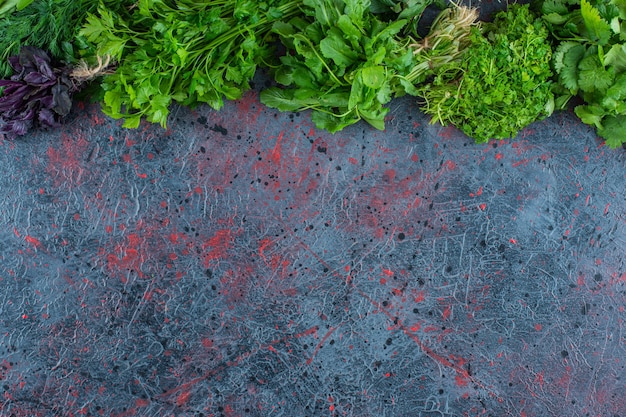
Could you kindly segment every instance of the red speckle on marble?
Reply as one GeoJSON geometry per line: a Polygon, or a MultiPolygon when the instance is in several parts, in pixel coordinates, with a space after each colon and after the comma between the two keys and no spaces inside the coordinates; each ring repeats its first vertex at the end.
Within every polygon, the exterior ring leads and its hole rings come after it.
{"type": "Polygon", "coordinates": [[[233,235],[231,229],[223,229],[217,231],[211,238],[202,245],[203,250],[207,252],[204,257],[204,266],[207,267],[210,265],[211,261],[220,259],[226,257],[228,249],[230,248],[233,240],[233,235]]]}

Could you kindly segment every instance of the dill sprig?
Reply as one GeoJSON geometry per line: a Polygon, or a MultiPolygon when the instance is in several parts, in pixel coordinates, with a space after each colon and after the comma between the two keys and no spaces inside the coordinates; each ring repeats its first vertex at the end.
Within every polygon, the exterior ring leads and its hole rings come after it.
{"type": "MultiPolygon", "coordinates": [[[[35,0],[25,8],[4,16],[0,21],[0,74],[0,78],[6,78],[11,75],[12,71],[7,58],[18,54],[22,46],[32,46],[48,51],[52,58],[67,64],[76,63],[78,53],[75,47],[76,35],[88,13],[94,13],[97,9],[100,0],[35,0]]],[[[103,3],[112,10],[122,10],[131,6],[133,1],[125,0],[121,1],[105,0],[103,3]]]]}

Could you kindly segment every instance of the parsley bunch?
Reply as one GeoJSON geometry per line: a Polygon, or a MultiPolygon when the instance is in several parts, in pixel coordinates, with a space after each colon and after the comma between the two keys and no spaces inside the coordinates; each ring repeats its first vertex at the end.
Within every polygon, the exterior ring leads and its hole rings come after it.
{"type": "Polygon", "coordinates": [[[551,115],[554,107],[554,99],[551,89],[552,73],[550,63],[552,52],[548,39],[548,32],[542,21],[534,16],[527,5],[512,4],[507,10],[496,14],[494,21],[484,25],[483,29],[471,28],[470,45],[463,55],[461,62],[454,61],[437,69],[435,78],[431,83],[419,89],[424,101],[423,110],[433,117],[431,121],[454,125],[478,142],[485,142],[493,138],[501,139],[513,137],[528,124],[551,115]]]}
{"type": "Polygon", "coordinates": [[[101,4],[96,14],[89,14],[80,34],[91,43],[98,56],[110,56],[119,63],[114,74],[106,75],[101,84],[104,91],[103,112],[114,118],[125,118],[124,127],[137,127],[142,117],[166,127],[170,104],[175,102],[192,107],[200,103],[207,103],[215,109],[222,108],[224,98],[232,100],[237,99],[246,91],[259,63],[271,59],[272,47],[267,36],[275,20],[293,15],[297,10],[300,1],[270,0],[263,1],[243,0],[213,0],[193,1],[139,0],[127,19],[101,4]]]}
{"type": "Polygon", "coordinates": [[[555,70],[558,75],[558,82],[555,88],[558,108],[565,108],[571,98],[578,95],[586,102],[575,107],[575,113],[584,123],[595,126],[599,135],[606,140],[607,147],[615,148],[626,143],[626,2],[618,0],[547,0],[540,5],[543,17],[555,38],[560,41],[555,52],[553,62],[555,70]]]}

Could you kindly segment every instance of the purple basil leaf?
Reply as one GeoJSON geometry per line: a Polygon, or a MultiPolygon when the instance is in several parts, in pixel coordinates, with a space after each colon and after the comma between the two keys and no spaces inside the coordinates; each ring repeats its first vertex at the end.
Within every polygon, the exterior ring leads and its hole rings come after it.
{"type": "Polygon", "coordinates": [[[5,133],[13,133],[18,135],[22,135],[26,134],[28,130],[32,127],[32,120],[11,120],[1,125],[0,130],[5,133]]]}
{"type": "Polygon", "coordinates": [[[53,100],[53,104],[52,109],[58,114],[62,116],[66,116],[70,112],[72,103],[67,87],[57,84],[52,87],[53,100]]]}
{"type": "Polygon", "coordinates": [[[16,119],[23,120],[33,120],[35,116],[35,111],[36,103],[29,103],[26,109],[23,110],[16,119]]]}
{"type": "Polygon", "coordinates": [[[29,90],[28,86],[25,85],[20,88],[16,89],[10,94],[0,97],[0,112],[6,112],[18,110],[20,106],[23,102],[25,97],[29,90]]]}
{"type": "Polygon", "coordinates": [[[45,108],[50,109],[54,106],[54,97],[51,95],[47,95],[43,97],[40,100],[41,105],[45,108]]]}
{"type": "Polygon", "coordinates": [[[37,72],[30,72],[24,77],[24,81],[25,81],[29,84],[37,86],[44,86],[51,81],[54,82],[51,78],[44,74],[37,72]]]}
{"type": "Polygon", "coordinates": [[[0,95],[0,98],[6,96],[10,95],[17,91],[19,91],[19,89],[24,87],[29,88],[22,82],[16,82],[8,80],[0,80],[0,87],[4,87],[4,89],[2,95],[0,95]]]}
{"type": "Polygon", "coordinates": [[[38,71],[45,76],[51,79],[55,77],[53,72],[50,66],[49,60],[43,51],[40,50],[40,54],[34,55],[35,62],[37,66],[38,71]],[[45,56],[40,55],[44,54],[45,56]]]}
{"type": "Polygon", "coordinates": [[[19,57],[17,56],[12,56],[8,58],[8,60],[10,65],[14,70],[17,73],[21,73],[23,69],[22,65],[19,62],[19,57]]]}
{"type": "Polygon", "coordinates": [[[72,67],[64,67],[61,74],[59,78],[60,82],[67,87],[69,92],[73,92],[77,90],[76,86],[68,74],[72,71],[72,67]]]}
{"type": "Polygon", "coordinates": [[[23,82],[17,81],[16,80],[0,79],[0,87],[4,87],[17,86],[23,85],[23,82]]]}
{"type": "Polygon", "coordinates": [[[50,59],[44,51],[38,48],[30,46],[23,46],[20,50],[18,57],[19,59],[19,63],[24,69],[29,70],[37,70],[40,65],[41,61],[49,63],[50,59]]]}
{"type": "Polygon", "coordinates": [[[44,109],[46,108],[40,110],[38,117],[38,119],[41,125],[47,127],[55,127],[59,126],[59,123],[55,121],[54,114],[53,112],[48,109],[44,109]]]}
{"type": "Polygon", "coordinates": [[[17,120],[13,121],[13,125],[12,128],[13,132],[19,135],[25,135],[27,132],[33,125],[33,124],[32,120],[28,119],[24,120],[17,120]]]}

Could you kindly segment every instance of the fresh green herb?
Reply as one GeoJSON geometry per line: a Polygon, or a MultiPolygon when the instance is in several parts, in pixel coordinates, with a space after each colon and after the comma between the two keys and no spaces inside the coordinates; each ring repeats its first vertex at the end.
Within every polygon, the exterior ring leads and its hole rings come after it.
{"type": "Polygon", "coordinates": [[[312,119],[317,127],[336,132],[362,119],[378,129],[384,129],[384,119],[389,110],[386,106],[393,97],[405,94],[417,94],[415,84],[422,82],[438,66],[458,58],[466,46],[467,34],[478,14],[466,8],[448,9],[441,14],[429,37],[419,43],[410,37],[399,35],[407,23],[406,19],[384,22],[371,12],[369,0],[326,0],[322,1],[304,0],[304,17],[298,16],[286,22],[277,22],[273,27],[288,51],[281,59],[281,65],[274,69],[274,79],[285,88],[274,87],[261,92],[261,102],[284,111],[312,110],[312,119]]]}
{"type": "Polygon", "coordinates": [[[175,102],[192,107],[200,103],[207,103],[215,109],[222,108],[224,98],[232,100],[240,98],[250,87],[249,83],[254,75],[258,64],[271,59],[271,45],[267,36],[274,21],[280,18],[287,18],[297,12],[299,1],[206,0],[192,1],[139,0],[131,15],[126,19],[108,8],[100,6],[97,15],[90,14],[80,34],[93,44],[98,56],[112,56],[119,64],[114,74],[105,76],[101,84],[105,91],[103,111],[114,118],[125,118],[124,127],[134,128],[138,126],[142,117],[166,127],[170,103],[175,102]]]}
{"type": "Polygon", "coordinates": [[[417,26],[419,21],[427,7],[434,3],[440,9],[446,9],[445,1],[437,0],[372,0],[369,8],[371,12],[382,17],[382,19],[391,21],[405,18],[411,22],[405,28],[405,33],[417,33],[417,26]]]}
{"type": "Polygon", "coordinates": [[[555,107],[551,87],[551,47],[547,40],[548,32],[542,21],[534,16],[527,5],[514,5],[497,14],[493,23],[483,25],[484,30],[472,28],[471,43],[460,64],[456,62],[440,67],[432,83],[420,89],[421,94],[425,101],[424,111],[433,117],[433,122],[451,123],[478,142],[485,142],[493,138],[501,139],[515,136],[522,128],[535,121],[549,116],[555,107]]]}
{"type": "Polygon", "coordinates": [[[392,98],[392,79],[395,73],[393,65],[411,59],[411,52],[396,41],[394,35],[400,32],[408,21],[401,19],[389,24],[381,21],[369,11],[370,0],[303,0],[303,14],[286,21],[275,22],[273,29],[287,49],[287,54],[280,58],[281,65],[273,70],[275,81],[288,88],[271,88],[261,92],[261,102],[282,111],[296,111],[312,109],[312,118],[317,127],[336,132],[362,119],[379,129],[384,129],[384,118],[390,109],[384,107],[392,98]]]}
{"type": "Polygon", "coordinates": [[[580,96],[586,103],[576,106],[574,110],[577,115],[584,123],[595,126],[599,135],[606,140],[607,147],[615,148],[626,143],[626,2],[619,0],[600,0],[591,2],[587,0],[549,0],[540,4],[543,17],[555,38],[559,40],[553,59],[554,68],[558,76],[558,82],[555,87],[557,108],[565,108],[572,97],[580,96]]]}
{"type": "Polygon", "coordinates": [[[470,45],[470,36],[472,27],[477,27],[478,9],[454,6],[441,11],[434,21],[427,36],[419,41],[415,41],[409,45],[413,53],[413,58],[410,62],[408,67],[404,68],[398,76],[399,81],[406,93],[412,95],[420,95],[419,86],[423,86],[429,78],[451,71],[456,72],[460,68],[461,62],[467,52],[470,45]]]}
{"type": "Polygon", "coordinates": [[[23,9],[34,1],[32,0],[0,0],[0,18],[16,10],[19,11],[23,9]]]}
{"type": "MultiPolygon", "coordinates": [[[[98,5],[98,0],[36,0],[31,3],[22,0],[17,3],[18,10],[0,19],[0,78],[6,78],[13,72],[8,63],[8,57],[16,55],[20,52],[21,47],[26,45],[40,48],[49,52],[52,58],[68,64],[76,62],[77,58],[75,37],[87,14],[95,11],[98,5]]],[[[103,4],[115,10],[121,9],[132,4],[133,0],[104,0],[103,4]]]]}

